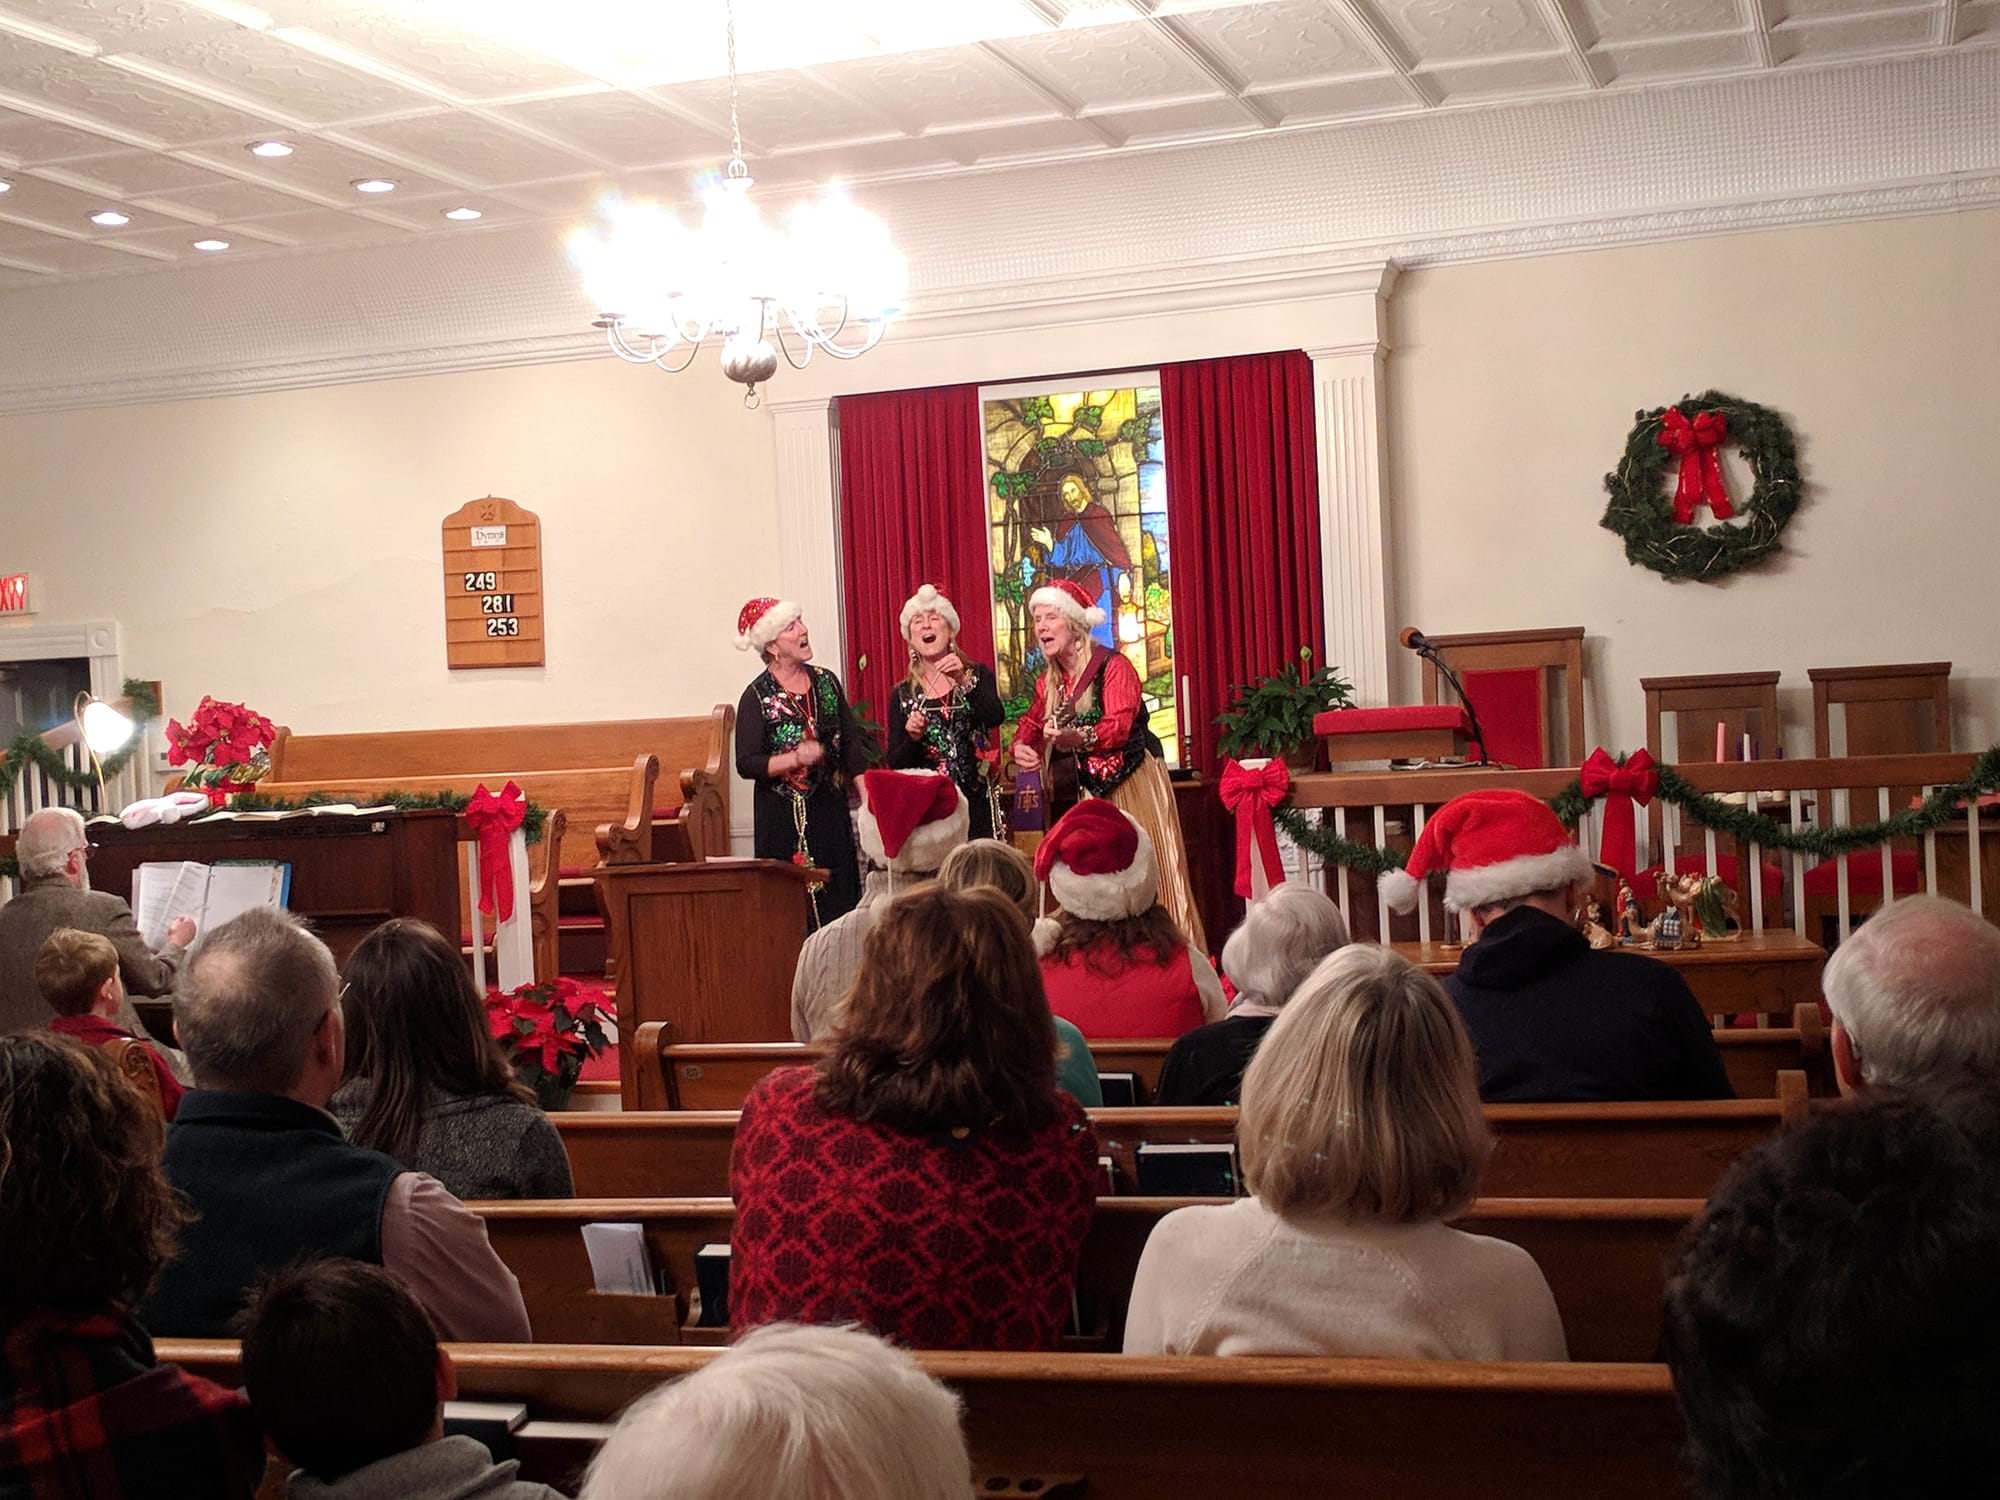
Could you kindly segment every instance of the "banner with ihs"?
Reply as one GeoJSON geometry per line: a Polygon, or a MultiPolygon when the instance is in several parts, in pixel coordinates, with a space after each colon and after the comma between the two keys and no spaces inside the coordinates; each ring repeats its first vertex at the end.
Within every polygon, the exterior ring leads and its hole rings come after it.
{"type": "Polygon", "coordinates": [[[510,500],[490,496],[467,504],[445,518],[442,526],[447,660],[450,669],[540,666],[544,664],[542,557],[539,519],[510,500]]]}

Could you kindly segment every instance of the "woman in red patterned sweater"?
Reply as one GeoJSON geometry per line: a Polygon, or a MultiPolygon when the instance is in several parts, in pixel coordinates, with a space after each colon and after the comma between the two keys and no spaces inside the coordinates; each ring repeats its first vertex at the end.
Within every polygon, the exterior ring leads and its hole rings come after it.
{"type": "Polygon", "coordinates": [[[898,897],[872,929],[832,1052],[818,1067],[777,1070],[759,1083],[744,1105],[734,1143],[730,1186],[739,1210],[732,1242],[730,1317],[737,1330],[769,1322],[860,1323],[905,1346],[922,1349],[1055,1349],[1068,1318],[1074,1269],[1094,1207],[1097,1144],[1081,1107],[1054,1087],[1055,1034],[1024,917],[998,893],[925,887],[898,897]]]}

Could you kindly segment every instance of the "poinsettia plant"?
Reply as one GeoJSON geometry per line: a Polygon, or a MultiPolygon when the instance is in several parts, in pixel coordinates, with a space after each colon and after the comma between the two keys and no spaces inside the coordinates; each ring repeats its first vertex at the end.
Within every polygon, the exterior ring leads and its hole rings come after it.
{"type": "Polygon", "coordinates": [[[166,731],[168,764],[226,767],[252,765],[272,744],[275,733],[271,720],[239,703],[224,703],[205,695],[187,724],[170,719],[166,731]]]}
{"type": "Polygon", "coordinates": [[[585,1063],[611,1046],[607,1027],[614,1024],[612,1016],[573,979],[559,976],[555,980],[526,984],[506,993],[490,989],[486,1000],[490,1030],[520,1078],[534,1089],[544,1108],[559,1108],[575,1085],[585,1063]]]}

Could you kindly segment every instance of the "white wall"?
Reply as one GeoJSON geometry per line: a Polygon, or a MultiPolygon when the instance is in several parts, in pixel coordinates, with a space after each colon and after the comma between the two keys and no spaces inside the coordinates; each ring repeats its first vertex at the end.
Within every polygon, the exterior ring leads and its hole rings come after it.
{"type": "MultiPolygon", "coordinates": [[[[1779,668],[1789,754],[1811,753],[1810,667],[1951,658],[1957,744],[1977,749],[2000,738],[2000,635],[1992,628],[1991,583],[2000,541],[2000,465],[1992,438],[2000,379],[2000,212],[1783,231],[1406,273],[1391,299],[1390,435],[1395,593],[1405,622],[1432,632],[1584,624],[1588,632],[1591,737],[1616,750],[1645,743],[1641,676],[1779,668]],[[1718,584],[1673,583],[1624,561],[1620,539],[1597,525],[1605,505],[1602,477],[1617,463],[1636,411],[1713,387],[1779,409],[1792,424],[1808,489],[1777,560],[1718,584]]],[[[1747,475],[1730,473],[1734,494],[1747,495],[1747,475]]]]}
{"type": "MultiPolygon", "coordinates": [[[[2000,212],[1749,235],[1408,273],[1390,296],[1390,460],[1394,612],[1430,632],[1583,622],[1591,634],[1592,736],[1617,749],[1644,739],[1638,678],[1657,673],[1782,668],[1790,718],[1809,737],[1806,666],[1952,657],[1962,745],[2000,739],[2000,642],[1988,625],[1986,580],[1997,552],[1991,403],[2000,386],[2000,212]],[[1624,562],[1617,538],[1599,528],[1603,474],[1617,459],[1634,412],[1713,385],[1779,408],[1793,419],[1810,488],[1779,562],[1719,586],[1672,584],[1624,562]]],[[[122,623],[126,671],[166,682],[168,711],[183,715],[203,692],[244,700],[305,732],[689,713],[737,697],[751,664],[728,644],[741,600],[774,586],[777,518],[771,418],[747,411],[707,357],[679,377],[600,360],[270,394],[0,419],[0,571],[33,571],[43,622],[113,617],[122,623]],[[439,525],[445,513],[493,491],[542,516],[549,643],[546,669],[452,673],[444,665],[439,525]]],[[[1026,375],[1217,353],[1217,313],[1109,324],[1082,350],[1028,330],[998,343],[1026,375]]],[[[992,356],[952,377],[935,340],[838,368],[843,382],[987,378],[992,356]]],[[[1253,349],[1310,323],[1303,302],[1290,322],[1259,308],[1253,349]]],[[[782,372],[774,398],[826,389],[822,379],[782,372]]]]}

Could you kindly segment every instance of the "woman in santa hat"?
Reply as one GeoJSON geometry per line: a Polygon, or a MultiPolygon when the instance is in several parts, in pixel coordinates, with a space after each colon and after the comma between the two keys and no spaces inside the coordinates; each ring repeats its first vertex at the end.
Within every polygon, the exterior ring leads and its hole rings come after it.
{"type": "Polygon", "coordinates": [[[798,603],[760,596],[743,605],[737,624],[737,649],[759,651],[766,668],[742,693],[736,719],[736,769],[753,786],[754,852],[758,856],[826,870],[827,882],[812,894],[812,926],[817,927],[852,910],[860,897],[860,879],[844,780],[863,770],[861,747],[841,683],[833,672],[811,665],[811,640],[798,603]]]}
{"type": "Polygon", "coordinates": [[[1029,604],[1036,639],[1049,666],[1037,680],[1032,705],[1016,726],[1013,755],[1021,770],[1038,771],[1054,755],[1073,757],[1080,791],[1106,799],[1130,815],[1149,836],[1159,865],[1160,901],[1196,951],[1207,952],[1201,919],[1192,895],[1185,850],[1173,794],[1158,743],[1147,724],[1138,673],[1127,658],[1095,641],[1090,632],[1107,618],[1080,585],[1063,578],[1032,593],[1029,604]]]}
{"type": "Polygon", "coordinates": [[[887,719],[887,763],[896,769],[941,771],[958,787],[969,809],[971,839],[993,838],[996,822],[988,745],[1005,716],[992,667],[964,660],[957,642],[960,618],[951,600],[926,582],[905,603],[899,616],[902,633],[910,649],[909,677],[894,690],[887,719]]]}

